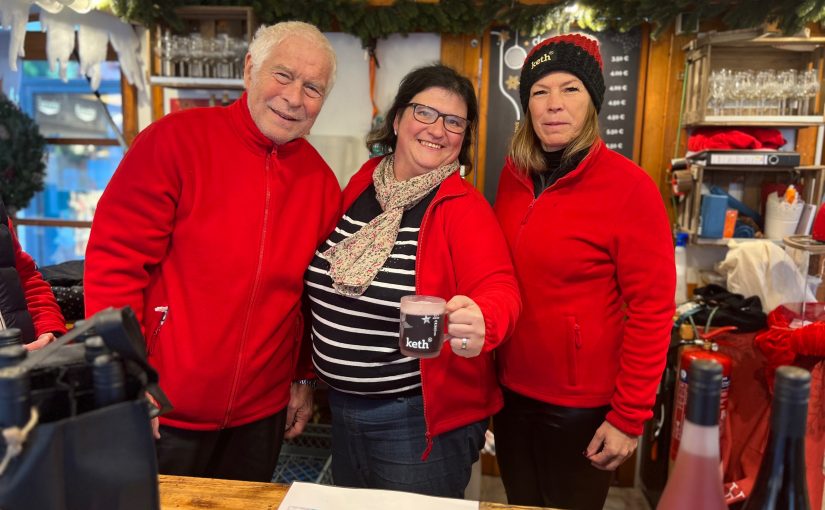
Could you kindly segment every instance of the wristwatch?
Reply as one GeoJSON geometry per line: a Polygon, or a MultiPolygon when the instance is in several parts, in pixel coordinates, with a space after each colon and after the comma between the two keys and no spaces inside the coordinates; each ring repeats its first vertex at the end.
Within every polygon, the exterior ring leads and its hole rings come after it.
{"type": "Polygon", "coordinates": [[[292,381],[296,384],[309,386],[312,390],[316,389],[317,385],[317,379],[300,379],[298,380],[292,381]]]}

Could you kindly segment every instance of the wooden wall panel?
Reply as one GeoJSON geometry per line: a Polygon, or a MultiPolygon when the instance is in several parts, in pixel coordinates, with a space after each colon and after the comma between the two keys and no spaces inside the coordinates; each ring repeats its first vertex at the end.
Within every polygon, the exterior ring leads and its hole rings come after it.
{"type": "Polygon", "coordinates": [[[685,150],[685,141],[679,119],[683,90],[683,79],[685,63],[683,48],[693,37],[689,35],[676,35],[672,28],[662,33],[657,39],[651,41],[647,61],[644,65],[647,79],[644,88],[645,101],[642,122],[640,165],[660,187],[664,200],[670,211],[670,193],[666,170],[670,160],[676,154],[683,155],[685,150]]]}
{"type": "MultiPolygon", "coordinates": [[[[467,178],[479,191],[483,190],[483,170],[485,153],[483,149],[487,141],[481,141],[477,133],[485,133],[486,127],[486,82],[482,79],[481,58],[482,42],[485,37],[472,35],[457,35],[443,34],[441,38],[441,63],[453,68],[472,82],[476,92],[476,97],[480,99],[479,124],[471,155],[474,168],[467,178]]],[[[489,41],[489,32],[485,36],[489,41]]]]}
{"type": "Polygon", "coordinates": [[[123,74],[121,74],[121,88],[122,98],[123,120],[123,136],[129,146],[137,135],[139,130],[138,123],[137,102],[138,104],[137,93],[137,88],[128,82],[123,74]]]}

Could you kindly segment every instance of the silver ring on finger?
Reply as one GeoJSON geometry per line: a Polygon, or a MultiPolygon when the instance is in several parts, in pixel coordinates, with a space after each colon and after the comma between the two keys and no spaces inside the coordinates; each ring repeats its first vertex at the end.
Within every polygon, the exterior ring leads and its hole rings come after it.
{"type": "Polygon", "coordinates": [[[462,338],[460,349],[462,350],[466,350],[467,348],[468,342],[468,338],[462,338]]]}

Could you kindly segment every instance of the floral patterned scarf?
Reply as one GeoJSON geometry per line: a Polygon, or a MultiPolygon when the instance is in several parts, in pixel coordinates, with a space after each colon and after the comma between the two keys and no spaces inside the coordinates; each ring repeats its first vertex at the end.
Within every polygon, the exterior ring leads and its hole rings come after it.
{"type": "Polygon", "coordinates": [[[394,155],[390,154],[381,161],[373,174],[376,197],[383,211],[353,235],[327,250],[323,255],[330,264],[329,274],[333,281],[333,288],[342,295],[355,297],[363,294],[389,256],[396,240],[404,211],[413,207],[451,174],[459,168],[458,162],[454,161],[427,173],[402,182],[397,181],[394,176],[394,155]]]}

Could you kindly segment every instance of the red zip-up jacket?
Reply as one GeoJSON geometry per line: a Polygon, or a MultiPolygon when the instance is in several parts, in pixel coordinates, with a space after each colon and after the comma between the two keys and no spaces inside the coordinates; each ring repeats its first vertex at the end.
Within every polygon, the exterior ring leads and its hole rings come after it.
{"type": "Polygon", "coordinates": [[[149,361],[160,373],[160,383],[175,409],[160,419],[162,424],[194,430],[211,430],[242,425],[270,416],[288,405],[290,382],[312,373],[308,350],[299,357],[303,330],[300,308],[304,272],[317,246],[326,238],[340,215],[340,189],[336,179],[318,153],[302,138],[277,147],[258,130],[250,116],[245,95],[228,107],[194,109],[168,115],[145,129],[134,141],[98,203],[87,252],[84,280],[87,316],[109,306],[132,305],[146,334],[149,361]]]}
{"type": "MultiPolygon", "coordinates": [[[[438,296],[448,300],[457,295],[466,295],[475,301],[484,316],[485,326],[485,341],[481,355],[471,358],[456,356],[446,342],[440,355],[420,361],[427,445],[423,458],[427,456],[435,436],[493,415],[503,406],[503,397],[497,381],[492,353],[512,332],[521,307],[521,301],[506,243],[490,206],[470,184],[455,173],[443,181],[425,213],[420,227],[416,260],[416,293],[424,295],[438,296]]],[[[344,189],[344,212],[370,186],[375,169],[382,157],[369,159],[344,189]]]]}
{"type": "Polygon", "coordinates": [[[641,434],[644,422],[651,417],[656,390],[665,364],[674,309],[675,277],[674,251],[667,215],[658,189],[644,170],[598,141],[579,166],[535,197],[532,178],[518,171],[508,158],[500,179],[495,209],[511,250],[524,305],[514,336],[497,352],[501,385],[528,397],[560,406],[588,408],[610,405],[607,421],[629,435],[641,434]]]}

